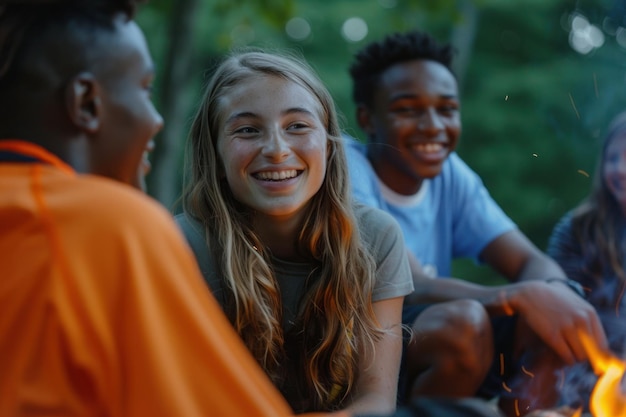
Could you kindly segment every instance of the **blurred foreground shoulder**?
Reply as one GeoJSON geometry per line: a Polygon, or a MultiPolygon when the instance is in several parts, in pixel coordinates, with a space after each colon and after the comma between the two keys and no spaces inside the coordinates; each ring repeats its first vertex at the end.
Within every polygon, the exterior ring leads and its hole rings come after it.
{"type": "Polygon", "coordinates": [[[94,226],[104,231],[110,231],[131,229],[155,232],[155,228],[178,230],[175,226],[171,213],[155,199],[127,185],[101,177],[93,176],[85,176],[76,183],[76,194],[80,194],[82,201],[75,206],[97,220],[94,226]]]}

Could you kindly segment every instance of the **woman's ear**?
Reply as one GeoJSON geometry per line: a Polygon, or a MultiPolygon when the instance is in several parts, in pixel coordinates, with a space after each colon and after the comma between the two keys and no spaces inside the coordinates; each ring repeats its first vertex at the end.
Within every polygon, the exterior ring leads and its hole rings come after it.
{"type": "Polygon", "coordinates": [[[364,132],[369,136],[374,135],[374,129],[371,112],[369,108],[362,104],[358,104],[356,111],[356,119],[359,125],[364,132]]]}
{"type": "Polygon", "coordinates": [[[84,131],[89,134],[93,134],[100,128],[101,122],[101,105],[100,87],[96,79],[91,73],[83,72],[74,77],[67,85],[65,93],[66,105],[69,117],[73,124],[79,129],[84,131]]]}

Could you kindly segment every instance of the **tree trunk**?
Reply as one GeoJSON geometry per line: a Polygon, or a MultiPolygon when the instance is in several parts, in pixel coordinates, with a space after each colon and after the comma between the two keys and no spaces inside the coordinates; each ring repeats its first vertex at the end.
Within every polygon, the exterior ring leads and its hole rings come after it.
{"type": "Polygon", "coordinates": [[[469,60],[472,55],[473,46],[477,31],[479,16],[479,12],[473,0],[459,0],[459,8],[462,19],[460,23],[454,26],[451,36],[451,42],[457,50],[457,54],[454,59],[453,66],[459,85],[459,90],[462,91],[464,76],[467,71],[469,60]]]}
{"type": "Polygon", "coordinates": [[[170,41],[166,57],[160,99],[161,113],[165,121],[163,130],[155,140],[156,146],[152,156],[153,169],[147,178],[148,186],[148,192],[168,208],[171,209],[180,194],[181,165],[180,160],[187,133],[185,124],[190,104],[185,102],[184,98],[192,77],[190,70],[193,57],[193,43],[195,32],[196,16],[200,0],[177,0],[173,5],[172,18],[170,28],[170,41]]]}

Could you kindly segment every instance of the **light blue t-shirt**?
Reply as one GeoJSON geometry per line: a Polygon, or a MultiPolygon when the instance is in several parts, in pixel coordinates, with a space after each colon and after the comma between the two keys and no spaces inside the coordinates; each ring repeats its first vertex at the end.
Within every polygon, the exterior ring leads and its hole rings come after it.
{"type": "Polygon", "coordinates": [[[453,258],[470,258],[478,262],[480,253],[493,239],[517,227],[491,197],[478,175],[465,164],[456,153],[452,153],[445,162],[441,173],[437,177],[424,181],[418,193],[410,196],[401,195],[388,188],[377,176],[366,155],[366,145],[346,136],[346,149],[352,190],[357,201],[382,209],[392,215],[399,223],[404,235],[406,246],[421,263],[425,273],[432,277],[449,277],[451,273],[451,266],[453,258]]]}

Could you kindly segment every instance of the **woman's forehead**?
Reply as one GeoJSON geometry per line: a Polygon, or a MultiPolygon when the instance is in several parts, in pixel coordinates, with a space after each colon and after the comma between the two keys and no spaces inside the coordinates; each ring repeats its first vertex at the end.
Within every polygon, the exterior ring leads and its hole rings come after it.
{"type": "Polygon", "coordinates": [[[220,95],[219,102],[220,112],[226,118],[231,117],[227,114],[234,112],[240,112],[258,114],[281,114],[290,109],[300,108],[321,117],[323,113],[321,101],[310,89],[295,81],[281,76],[266,74],[255,74],[247,77],[230,87],[220,95]]]}

